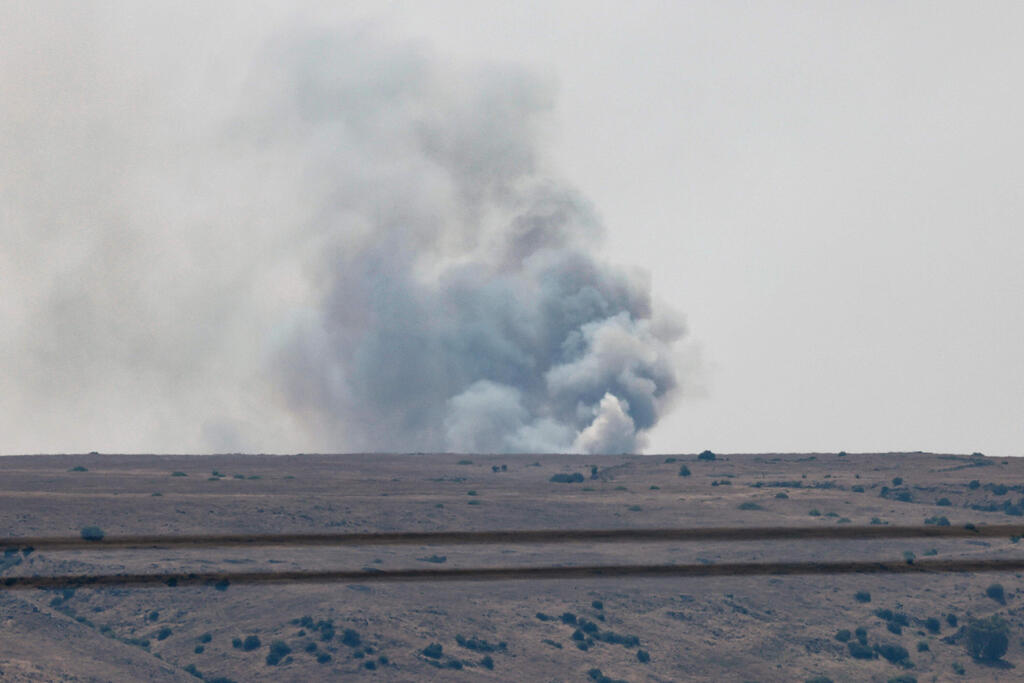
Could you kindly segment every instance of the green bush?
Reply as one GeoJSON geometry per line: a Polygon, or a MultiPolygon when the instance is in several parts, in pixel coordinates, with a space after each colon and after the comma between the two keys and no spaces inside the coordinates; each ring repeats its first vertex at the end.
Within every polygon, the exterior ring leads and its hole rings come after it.
{"type": "Polygon", "coordinates": [[[893,486],[898,486],[902,485],[903,481],[904,480],[900,477],[896,477],[892,479],[892,482],[893,486]]]}
{"type": "Polygon", "coordinates": [[[750,501],[745,501],[738,506],[738,510],[763,510],[764,508],[756,502],[750,501]]]}
{"type": "Polygon", "coordinates": [[[934,617],[928,617],[925,621],[925,626],[928,631],[934,634],[940,633],[941,625],[940,621],[934,617]]]}
{"type": "Polygon", "coordinates": [[[847,642],[851,640],[852,636],[850,629],[841,629],[836,633],[834,637],[836,641],[843,642],[847,642]]]}
{"type": "Polygon", "coordinates": [[[705,450],[697,456],[699,460],[712,461],[716,460],[716,454],[709,450],[705,450]]]}
{"type": "Polygon", "coordinates": [[[316,660],[318,663],[323,664],[329,663],[332,659],[332,655],[326,652],[322,652],[317,655],[316,660]]]}
{"type": "Polygon", "coordinates": [[[950,506],[953,504],[948,497],[942,497],[936,501],[936,506],[950,506]]]}
{"type": "Polygon", "coordinates": [[[486,655],[480,660],[480,665],[489,670],[493,670],[494,666],[494,660],[490,655],[486,655]]]}
{"type": "Polygon", "coordinates": [[[968,485],[968,488],[972,490],[978,489],[980,487],[980,483],[979,480],[971,480],[968,485]]]}
{"type": "Polygon", "coordinates": [[[930,647],[927,641],[919,641],[917,645],[917,652],[925,652],[930,651],[930,647]]]}
{"type": "Polygon", "coordinates": [[[965,674],[965,669],[961,663],[957,662],[953,662],[951,667],[955,674],[962,676],[965,674]]]}
{"type": "Polygon", "coordinates": [[[1003,586],[998,583],[993,583],[987,587],[985,592],[986,596],[1002,604],[1005,604],[1005,592],[1003,586]]]}
{"type": "Polygon", "coordinates": [[[87,472],[88,470],[86,467],[78,465],[73,467],[68,470],[70,472],[87,472]]]}
{"type": "Polygon", "coordinates": [[[564,473],[558,473],[552,476],[549,481],[557,483],[576,483],[583,482],[584,478],[582,474],[577,472],[572,474],[564,473]]]}
{"type": "Polygon", "coordinates": [[[946,620],[948,625],[955,628],[958,624],[958,620],[955,614],[951,613],[946,615],[946,620]]]}
{"type": "Polygon", "coordinates": [[[171,628],[164,626],[157,632],[156,637],[157,640],[161,641],[165,640],[172,635],[173,632],[171,628]]]}
{"type": "Polygon", "coordinates": [[[776,500],[777,499],[789,499],[789,497],[787,493],[783,492],[780,492],[775,495],[776,500]]]}
{"type": "Polygon", "coordinates": [[[290,647],[282,640],[275,640],[270,644],[268,653],[266,657],[266,665],[275,666],[292,651],[290,647]]]}
{"type": "Polygon", "coordinates": [[[903,647],[894,643],[883,643],[875,646],[876,651],[884,658],[888,661],[895,664],[901,663],[908,659],[910,653],[903,647]]]}
{"type": "Polygon", "coordinates": [[[100,527],[93,525],[92,525],[81,528],[80,534],[82,539],[88,541],[101,541],[105,535],[104,531],[100,527]]]}
{"type": "Polygon", "coordinates": [[[361,643],[361,635],[356,631],[350,628],[344,630],[341,641],[344,645],[351,647],[358,647],[361,643]]]}
{"type": "Polygon", "coordinates": [[[887,683],[917,683],[917,678],[909,674],[903,674],[898,676],[889,678],[887,683]]]}
{"type": "Polygon", "coordinates": [[[851,641],[847,643],[848,649],[851,656],[858,659],[873,659],[876,655],[874,650],[868,646],[858,641],[851,641]]]}
{"type": "Polygon", "coordinates": [[[809,678],[805,679],[805,683],[833,683],[832,679],[825,676],[816,676],[809,678]]]}
{"type": "Polygon", "coordinates": [[[679,471],[679,476],[683,477],[687,477],[691,475],[691,471],[686,465],[682,465],[679,471]]]}
{"type": "Polygon", "coordinates": [[[871,596],[870,592],[861,590],[857,592],[854,597],[857,602],[864,603],[871,603],[871,596]]]}
{"type": "Polygon", "coordinates": [[[438,643],[431,643],[421,651],[421,654],[426,657],[433,659],[440,659],[443,653],[443,646],[438,643]]]}
{"type": "Polygon", "coordinates": [[[261,642],[258,636],[254,635],[250,635],[245,638],[241,645],[241,649],[244,651],[252,651],[257,649],[261,646],[261,642]]]}
{"type": "Polygon", "coordinates": [[[198,642],[203,643],[208,643],[212,641],[212,633],[206,632],[197,638],[198,642]]]}
{"type": "Polygon", "coordinates": [[[983,661],[995,661],[999,659],[1006,653],[1008,646],[1008,626],[1000,617],[994,616],[986,619],[973,620],[966,626],[966,647],[968,652],[973,658],[983,661]]]}

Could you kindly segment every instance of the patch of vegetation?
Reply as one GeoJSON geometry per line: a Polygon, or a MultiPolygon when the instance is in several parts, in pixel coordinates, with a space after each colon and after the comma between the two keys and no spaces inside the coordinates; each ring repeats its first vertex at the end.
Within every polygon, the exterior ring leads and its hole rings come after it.
{"type": "Polygon", "coordinates": [[[838,641],[844,643],[850,641],[852,637],[852,632],[848,629],[841,629],[835,634],[834,638],[838,641]]]}
{"type": "Polygon", "coordinates": [[[456,635],[456,642],[462,647],[474,651],[483,653],[502,652],[506,651],[507,645],[505,641],[501,641],[496,644],[491,643],[486,640],[475,637],[466,638],[461,635],[456,635]]]}
{"type": "Polygon", "coordinates": [[[951,666],[954,673],[960,676],[965,675],[965,670],[962,664],[958,662],[953,662],[951,666]]]}
{"type": "Polygon", "coordinates": [[[443,654],[443,646],[438,643],[431,643],[421,651],[421,654],[426,657],[433,659],[439,659],[443,654]]]}
{"type": "Polygon", "coordinates": [[[903,646],[893,643],[882,643],[875,646],[876,651],[884,658],[888,661],[895,664],[903,664],[909,659],[909,653],[903,646]]]}
{"type": "Polygon", "coordinates": [[[924,522],[927,525],[933,525],[945,527],[951,526],[949,520],[944,516],[934,516],[925,519],[924,522]]]}
{"type": "Polygon", "coordinates": [[[197,638],[198,642],[203,643],[208,643],[212,641],[212,633],[206,632],[197,638]]]}
{"type": "Polygon", "coordinates": [[[614,679],[604,674],[601,669],[594,668],[588,671],[588,677],[596,683],[626,683],[628,682],[621,679],[614,679]]]}
{"type": "Polygon", "coordinates": [[[808,513],[810,516],[815,517],[821,516],[821,512],[817,509],[816,508],[811,510],[808,513]]]}
{"type": "Polygon", "coordinates": [[[157,632],[155,637],[159,641],[165,640],[173,634],[172,629],[166,626],[164,626],[157,632]]]}
{"type": "Polygon", "coordinates": [[[579,483],[584,481],[584,476],[580,473],[571,473],[573,474],[563,473],[558,473],[552,476],[549,480],[550,482],[559,483],[579,483]]]}
{"type": "Polygon", "coordinates": [[[87,472],[88,470],[86,467],[78,465],[73,467],[68,470],[68,472],[87,472]]]}
{"type": "Polygon", "coordinates": [[[862,485],[854,485],[850,488],[852,492],[863,493],[865,489],[862,485]]]}
{"type": "Polygon", "coordinates": [[[175,477],[187,477],[188,475],[184,472],[179,471],[175,471],[170,474],[170,476],[175,477]]]}
{"type": "Polygon", "coordinates": [[[737,509],[742,510],[763,510],[764,508],[756,502],[750,501],[745,501],[739,505],[737,509]]]}
{"type": "Polygon", "coordinates": [[[789,499],[789,497],[787,493],[783,492],[779,492],[773,496],[777,499],[789,499]]]}
{"type": "Polygon", "coordinates": [[[917,652],[925,652],[930,651],[930,647],[928,641],[919,641],[917,645],[917,652]]]}
{"type": "Polygon", "coordinates": [[[249,635],[242,641],[240,649],[247,652],[260,648],[261,642],[258,636],[254,635],[249,635]]]}
{"type": "Polygon", "coordinates": [[[469,459],[462,459],[457,462],[458,465],[472,465],[473,461],[469,459]]]}
{"type": "Polygon", "coordinates": [[[1002,604],[1005,604],[1005,592],[1003,586],[998,583],[993,583],[987,587],[985,592],[986,596],[1002,604]]]}
{"type": "Polygon", "coordinates": [[[679,476],[684,477],[690,477],[691,473],[690,469],[685,465],[681,465],[679,472],[679,476]]]}
{"type": "Polygon", "coordinates": [[[83,540],[90,541],[101,541],[105,535],[104,531],[99,526],[91,525],[82,528],[80,531],[80,535],[83,540]]]}
{"type": "Polygon", "coordinates": [[[936,506],[950,506],[953,504],[948,497],[942,497],[936,501],[936,506]]]}
{"type": "Polygon", "coordinates": [[[966,647],[968,654],[976,660],[990,662],[999,660],[1007,651],[1009,629],[1007,623],[997,615],[984,619],[977,619],[970,622],[966,628],[966,647]]]}
{"type": "Polygon", "coordinates": [[[851,656],[858,659],[874,659],[877,655],[873,649],[860,641],[849,641],[847,644],[848,650],[851,656]]]}
{"type": "Polygon", "coordinates": [[[709,450],[706,450],[702,452],[696,457],[700,460],[708,461],[712,461],[716,460],[716,454],[709,450]]]}
{"type": "Polygon", "coordinates": [[[871,603],[871,594],[867,591],[862,590],[855,593],[854,597],[857,602],[864,603],[871,603]]]}
{"type": "Polygon", "coordinates": [[[291,648],[282,640],[275,640],[270,644],[268,653],[265,660],[267,665],[272,666],[276,666],[288,655],[292,652],[291,648]]]}

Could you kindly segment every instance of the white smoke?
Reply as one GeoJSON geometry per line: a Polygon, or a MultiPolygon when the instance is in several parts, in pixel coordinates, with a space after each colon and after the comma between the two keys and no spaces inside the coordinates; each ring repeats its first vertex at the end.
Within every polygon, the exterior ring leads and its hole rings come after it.
{"type": "Polygon", "coordinates": [[[555,99],[552,84],[516,67],[452,65],[421,47],[372,38],[365,31],[285,33],[259,50],[243,77],[220,82],[210,74],[192,100],[149,71],[173,73],[173,63],[123,76],[132,62],[96,24],[93,43],[72,43],[60,60],[43,62],[31,44],[8,49],[2,73],[8,103],[0,106],[1,265],[9,286],[0,306],[0,368],[5,378],[0,425],[17,450],[415,450],[636,452],[678,387],[671,351],[683,328],[668,314],[652,310],[648,281],[641,274],[612,267],[596,256],[603,229],[588,202],[547,167],[543,143],[555,99]]]}

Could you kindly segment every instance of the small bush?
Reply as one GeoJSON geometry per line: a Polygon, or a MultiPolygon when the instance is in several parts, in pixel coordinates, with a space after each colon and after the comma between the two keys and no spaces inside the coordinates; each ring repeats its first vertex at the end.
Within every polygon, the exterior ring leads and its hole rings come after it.
{"type": "Polygon", "coordinates": [[[825,676],[813,676],[815,677],[805,679],[805,683],[833,683],[832,679],[825,676]]]}
{"type": "Polygon", "coordinates": [[[232,644],[233,648],[237,649],[241,649],[242,645],[243,644],[241,639],[239,638],[236,638],[232,639],[232,644]]]}
{"type": "Polygon", "coordinates": [[[157,632],[156,637],[157,640],[161,641],[165,640],[172,635],[173,632],[171,628],[164,626],[157,632]]]}
{"type": "Polygon", "coordinates": [[[843,642],[847,642],[851,640],[852,636],[850,630],[846,629],[842,629],[837,632],[834,637],[836,641],[843,642]]]}
{"type": "Polygon", "coordinates": [[[860,493],[864,493],[865,489],[862,485],[855,485],[851,487],[851,491],[854,492],[860,493]]]}
{"type": "Polygon", "coordinates": [[[597,610],[603,610],[604,608],[603,602],[599,600],[594,600],[591,604],[592,607],[597,610]]]}
{"type": "Polygon", "coordinates": [[[930,651],[930,647],[927,641],[919,641],[917,645],[917,652],[925,652],[930,651]]]}
{"type": "Polygon", "coordinates": [[[775,495],[776,500],[777,499],[789,499],[789,497],[787,493],[783,492],[780,492],[775,495]]]}
{"type": "Polygon", "coordinates": [[[877,644],[875,648],[880,655],[888,661],[895,664],[901,663],[908,659],[909,653],[905,648],[897,644],[891,643],[877,644]]]}
{"type": "Polygon", "coordinates": [[[811,509],[808,514],[811,516],[816,517],[821,515],[820,511],[817,509],[811,509]]]}
{"type": "Polygon", "coordinates": [[[82,528],[80,534],[82,539],[88,541],[101,541],[105,535],[104,531],[98,526],[91,525],[82,528]]]}
{"type": "Polygon", "coordinates": [[[917,683],[917,678],[909,674],[903,674],[898,676],[889,678],[887,683],[917,683]]]}
{"type": "Polygon", "coordinates": [[[962,676],[965,674],[965,670],[962,664],[958,662],[953,662],[951,667],[955,674],[962,676]]]}
{"type": "Polygon", "coordinates": [[[86,467],[82,466],[78,465],[80,466],[74,466],[67,471],[72,472],[87,472],[88,470],[86,467]]]}
{"type": "Polygon", "coordinates": [[[431,643],[421,651],[421,654],[426,657],[433,659],[440,659],[443,653],[443,646],[438,643],[431,643]]]}
{"type": "Polygon", "coordinates": [[[583,482],[584,478],[582,474],[577,472],[572,474],[564,473],[559,473],[552,476],[549,481],[557,483],[576,483],[583,482]]]}
{"type": "Polygon", "coordinates": [[[750,501],[745,501],[738,506],[738,510],[763,510],[764,508],[756,502],[750,501]]]}
{"type": "Polygon", "coordinates": [[[709,450],[705,450],[697,456],[699,460],[712,461],[716,460],[716,454],[709,450]]]}
{"type": "Polygon", "coordinates": [[[934,634],[940,633],[941,626],[940,621],[934,617],[930,617],[925,620],[925,626],[928,631],[934,634]]]}
{"type": "Polygon", "coordinates": [[[361,643],[361,635],[356,631],[350,628],[344,630],[341,641],[344,645],[351,647],[358,647],[361,643]]]}
{"type": "Polygon", "coordinates": [[[328,653],[322,652],[316,656],[316,660],[318,663],[323,664],[329,663],[332,659],[332,656],[328,653]]]}
{"type": "Polygon", "coordinates": [[[567,625],[575,625],[577,622],[577,616],[570,612],[566,612],[561,615],[560,619],[563,623],[567,625]]]}
{"type": "Polygon", "coordinates": [[[254,635],[250,635],[245,638],[241,645],[241,649],[244,651],[252,651],[257,649],[261,646],[261,642],[258,636],[254,635]]]}
{"type": "Polygon", "coordinates": [[[292,651],[290,647],[282,640],[275,640],[270,645],[266,660],[267,665],[275,666],[292,651]]]}
{"type": "Polygon", "coordinates": [[[953,504],[948,497],[942,497],[936,501],[936,506],[950,506],[953,504]]]}
{"type": "Polygon", "coordinates": [[[894,634],[898,635],[902,634],[902,626],[896,623],[892,622],[888,622],[886,625],[887,630],[894,634]]]}
{"type": "Polygon", "coordinates": [[[893,481],[892,482],[893,486],[901,486],[904,480],[900,477],[896,477],[891,480],[893,481]]]}
{"type": "Polygon", "coordinates": [[[641,649],[638,650],[636,655],[639,662],[646,663],[650,661],[650,654],[645,650],[641,649]]]}
{"type": "Polygon", "coordinates": [[[986,596],[1002,604],[1005,604],[1005,594],[1003,586],[998,583],[993,583],[987,587],[985,592],[986,596]]]}
{"type": "Polygon", "coordinates": [[[690,470],[686,465],[682,465],[679,471],[679,476],[684,477],[688,477],[692,474],[690,470]]]}
{"type": "Polygon", "coordinates": [[[926,525],[934,525],[942,527],[949,527],[950,523],[948,519],[944,516],[933,516],[935,517],[926,518],[924,521],[926,525]]]}
{"type": "Polygon", "coordinates": [[[858,659],[873,659],[876,655],[872,648],[858,641],[851,641],[847,643],[848,650],[851,656],[858,659]]]}
{"type": "Polygon", "coordinates": [[[201,654],[205,651],[205,647],[202,645],[196,645],[194,648],[194,653],[197,654],[201,654]]]}
{"type": "Polygon", "coordinates": [[[489,670],[494,670],[494,660],[490,655],[486,655],[480,660],[480,665],[489,670]]]}
{"type": "Polygon", "coordinates": [[[150,612],[147,616],[148,620],[152,622],[155,622],[159,620],[159,612],[155,610],[150,612]]]}
{"type": "Polygon", "coordinates": [[[951,613],[946,615],[946,620],[948,625],[955,628],[958,624],[958,620],[955,614],[951,613]]]}
{"type": "Polygon", "coordinates": [[[871,603],[871,596],[870,592],[861,590],[855,593],[854,597],[857,602],[864,603],[871,603]]]}
{"type": "Polygon", "coordinates": [[[212,633],[206,632],[197,638],[198,642],[203,643],[208,643],[212,641],[212,633]]]}
{"type": "Polygon", "coordinates": [[[979,480],[971,480],[968,485],[968,489],[974,490],[978,489],[980,486],[980,484],[979,480]]]}
{"type": "Polygon", "coordinates": [[[857,639],[863,643],[866,642],[867,632],[866,628],[862,627],[857,627],[854,632],[857,639]]]}
{"type": "Polygon", "coordinates": [[[997,616],[971,621],[966,628],[966,647],[968,652],[973,658],[983,661],[995,661],[999,659],[1006,653],[1008,646],[1008,627],[1005,621],[997,616]]]}

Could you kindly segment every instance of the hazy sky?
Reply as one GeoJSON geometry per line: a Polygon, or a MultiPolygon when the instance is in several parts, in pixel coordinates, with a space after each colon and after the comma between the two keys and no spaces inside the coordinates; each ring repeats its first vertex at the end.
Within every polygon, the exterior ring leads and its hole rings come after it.
{"type": "MultiPolygon", "coordinates": [[[[1019,3],[441,2],[345,3],[345,10],[290,2],[157,4],[0,2],[0,452],[202,450],[218,443],[253,450],[298,451],[325,446],[263,400],[267,380],[250,373],[267,351],[255,336],[278,337],[310,299],[309,283],[294,272],[315,239],[272,268],[254,272],[216,253],[258,254],[263,264],[282,249],[274,218],[297,219],[310,186],[295,183],[293,156],[317,147],[275,148],[274,164],[233,137],[232,112],[269,101],[277,73],[262,71],[275,47],[295,34],[368,35],[381,44],[411,45],[456,68],[521,68],[550,112],[536,138],[544,168],[583,196],[606,230],[603,259],[649,271],[655,305],[680,313],[688,329],[676,348],[680,394],[649,435],[648,452],[714,450],[723,452],[919,450],[1019,455],[1024,451],[1024,153],[1024,50],[1019,35],[1024,9],[1019,3]],[[167,291],[174,291],[173,315],[154,315],[167,291]],[[294,191],[287,207],[274,197],[282,186],[294,191]],[[210,405],[228,417],[209,422],[210,405]],[[190,267],[203,270],[191,287],[190,267]],[[210,225],[247,226],[219,232],[210,225]],[[204,353],[214,343],[231,351],[204,353]]],[[[367,83],[393,61],[369,61],[367,83]]]]}

